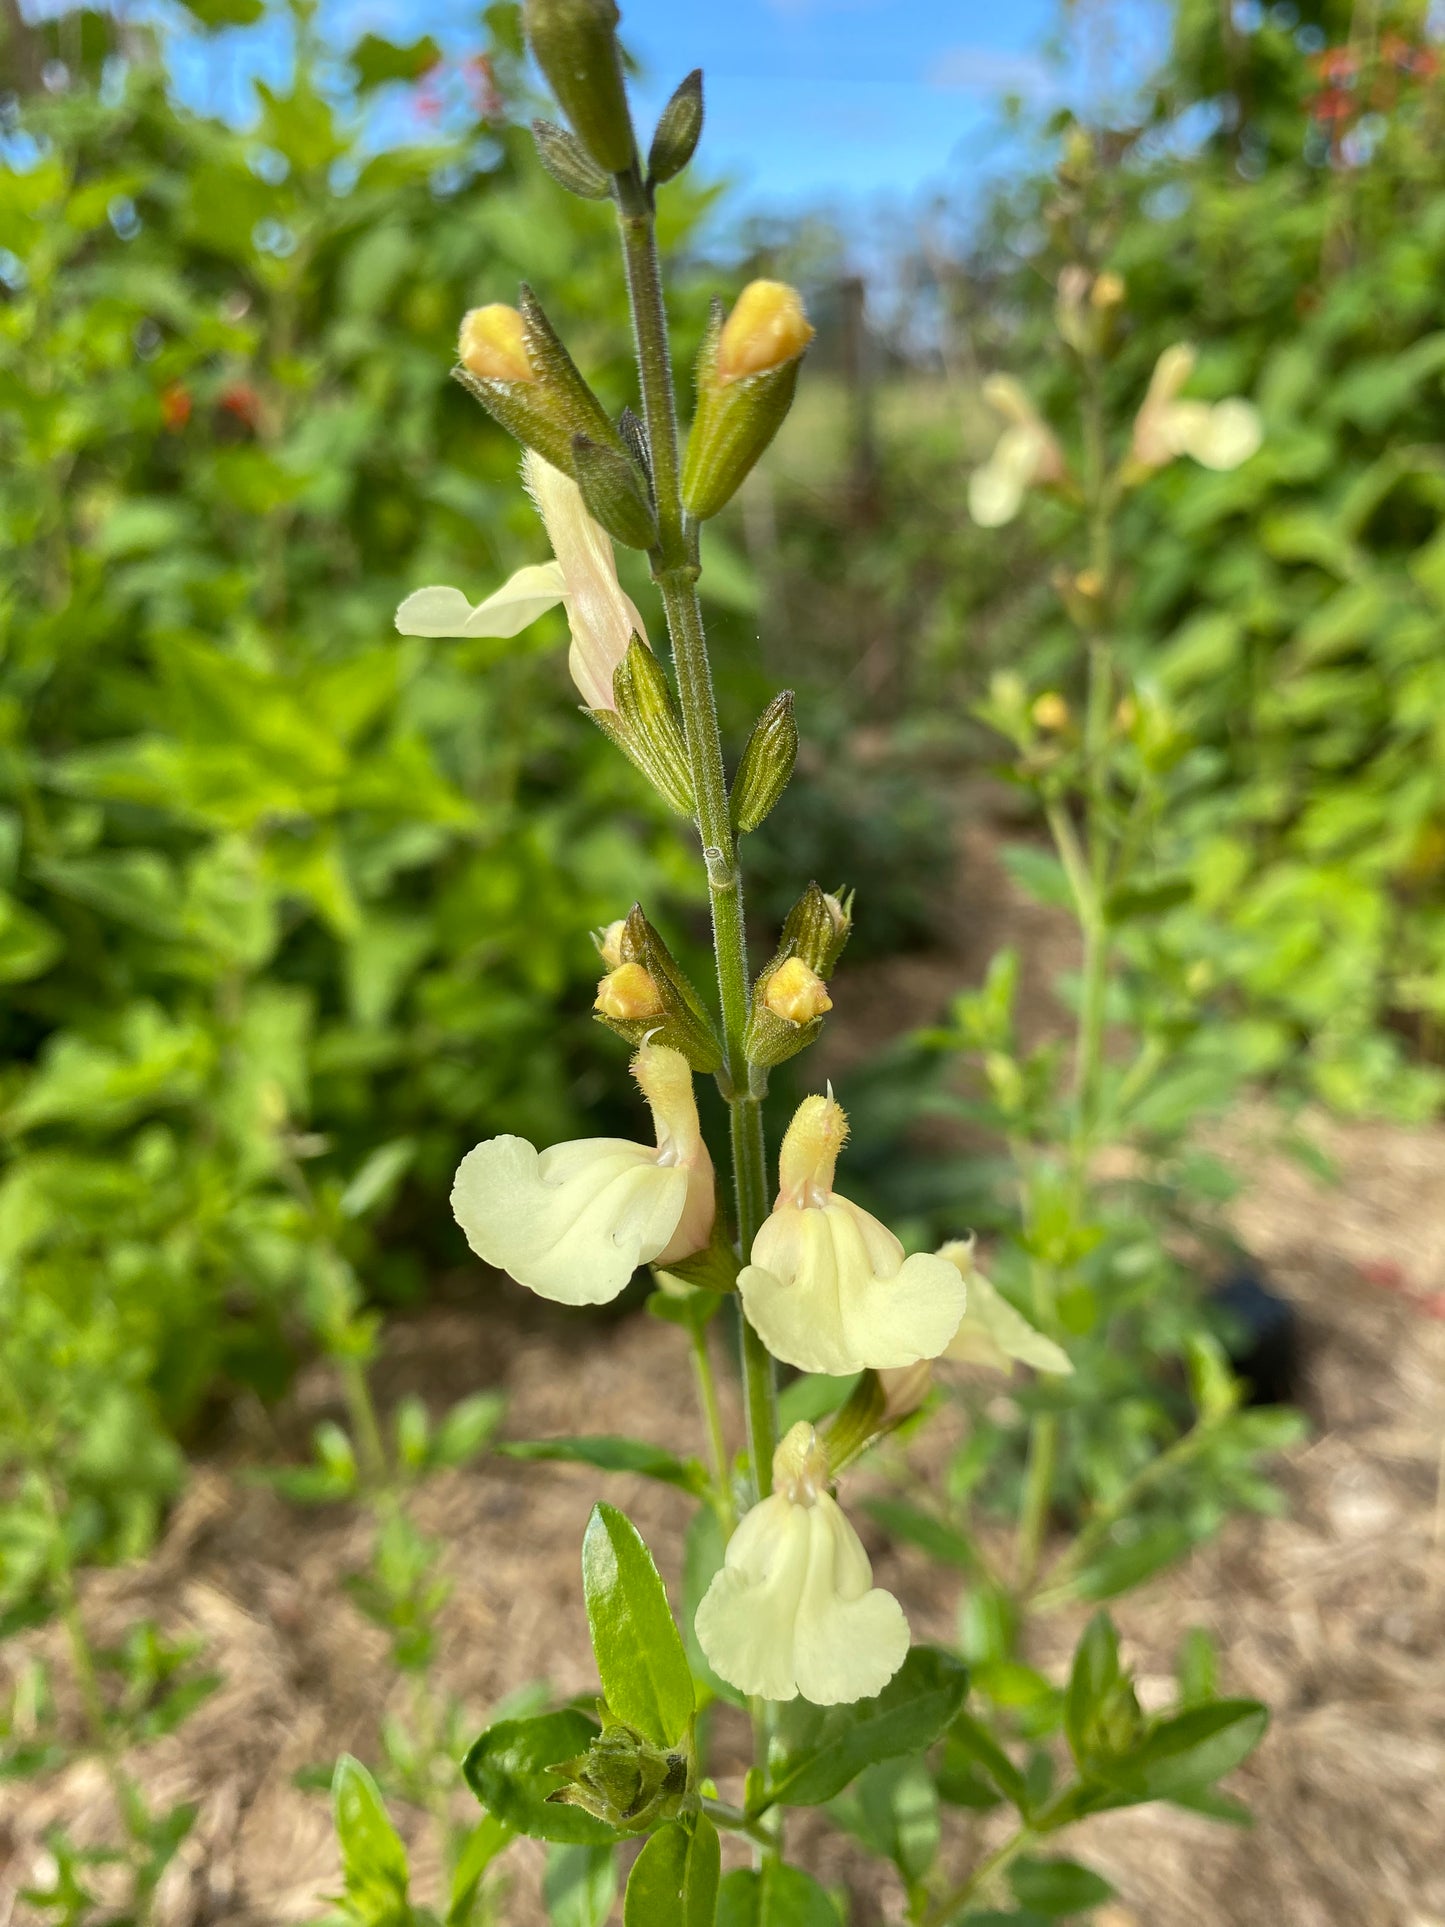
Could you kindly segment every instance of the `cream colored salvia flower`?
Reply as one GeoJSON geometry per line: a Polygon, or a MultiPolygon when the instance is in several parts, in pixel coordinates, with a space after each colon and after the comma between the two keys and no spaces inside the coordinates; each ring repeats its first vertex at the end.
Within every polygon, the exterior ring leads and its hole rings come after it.
{"type": "Polygon", "coordinates": [[[1015,1361],[1050,1375],[1069,1375],[1074,1369],[1065,1351],[1026,1320],[976,1267],[974,1256],[975,1238],[971,1236],[945,1244],[937,1255],[956,1266],[967,1287],[967,1310],[943,1357],[951,1360],[971,1363],[1010,1373],[1015,1361]]]}
{"type": "Polygon", "coordinates": [[[891,1594],[872,1585],[872,1568],[859,1538],[830,1493],[828,1458],[812,1426],[800,1421],[781,1442],[773,1460],[773,1493],[746,1514],[727,1546],[724,1563],[697,1609],[695,1628],[701,1649],[718,1675],[741,1692],[780,1702],[800,1697],[822,1706],[847,1703],[878,1694],[902,1665],[911,1637],[903,1609],[891,1594]]]}
{"type": "Polygon", "coordinates": [[[1257,410],[1243,398],[1231,397],[1214,404],[1179,397],[1194,370],[1196,359],[1194,348],[1180,342],[1165,350],[1157,361],[1144,402],[1134,424],[1130,459],[1140,468],[1152,472],[1184,454],[1211,470],[1232,470],[1257,453],[1263,438],[1257,410]]]}
{"type": "Polygon", "coordinates": [[[523,480],[540,514],[555,557],[552,562],[525,566],[475,608],[456,588],[436,586],[419,589],[402,601],[395,618],[399,633],[416,636],[512,638],[560,602],[565,607],[571,635],[568,669],[588,708],[613,709],[612,679],[634,633],[645,643],[648,637],[638,610],[619,584],[612,541],[586,510],[580,490],[571,479],[530,450],[523,457],[523,480]]]}
{"type": "Polygon", "coordinates": [[[614,1138],[565,1142],[540,1152],[519,1136],[499,1136],[474,1147],[458,1168],[451,1196],[453,1211],[474,1253],[541,1296],[568,1305],[600,1304],[618,1297],[639,1264],[676,1262],[708,1245],[715,1213],[714,1172],[699,1126],[691,1068],[681,1053],[661,1045],[643,1044],[631,1067],[654,1116],[656,1147],[614,1138]]]}
{"type": "Polygon", "coordinates": [[[1001,527],[1017,516],[1028,488],[1062,481],[1067,470],[1061,448],[1021,385],[1010,377],[998,373],[987,378],[982,387],[983,400],[1007,421],[990,457],[970,478],[968,492],[969,513],[976,524],[983,527],[1001,527]]]}
{"type": "Polygon", "coordinates": [[[941,1355],[956,1331],[965,1310],[966,1287],[958,1266],[939,1256],[916,1254],[906,1258],[899,1240],[874,1217],[832,1189],[835,1164],[848,1132],[845,1113],[830,1095],[805,1098],[786,1133],[779,1154],[779,1192],[772,1213],[758,1233],[737,1283],[747,1317],[774,1356],[805,1371],[844,1375],[866,1368],[898,1368],[941,1355]]]}

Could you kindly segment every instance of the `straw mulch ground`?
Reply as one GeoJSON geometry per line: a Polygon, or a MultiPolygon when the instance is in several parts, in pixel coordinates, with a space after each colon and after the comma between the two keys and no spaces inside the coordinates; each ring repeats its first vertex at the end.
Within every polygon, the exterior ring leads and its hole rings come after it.
{"type": "MultiPolygon", "coordinates": [[[[1098,1916],[1100,1927],[1445,1927],[1445,1175],[1445,1132],[1319,1125],[1342,1179],[1331,1191],[1254,1148],[1256,1119],[1241,1115],[1228,1140],[1255,1180],[1237,1215],[1239,1232],[1301,1311],[1306,1339],[1304,1402],[1315,1431],[1280,1472],[1289,1512],[1275,1521],[1246,1520],[1117,1611],[1145,1699],[1162,1692],[1184,1627],[1208,1625],[1220,1641],[1224,1690],[1258,1695],[1274,1709],[1270,1737],[1233,1784],[1259,1817],[1255,1831],[1239,1834],[1163,1808],[1094,1821],[1066,1846],[1111,1877],[1121,1898],[1098,1916]]],[[[142,1614],[200,1635],[225,1683],[178,1735],[154,1745],[137,1765],[154,1799],[195,1798],[201,1815],[160,1897],[164,1927],[263,1926],[317,1918],[338,1877],[324,1798],[296,1788],[295,1775],[348,1749],[372,1759],[389,1688],[381,1640],[343,1595],[342,1580],[364,1560],[364,1526],[344,1509],[300,1514],[246,1477],[246,1464],[298,1452],[312,1422],[333,1410],[334,1389],[319,1370],[299,1387],[274,1434],[260,1420],[200,1468],[156,1555],[143,1566],[87,1577],[84,1606],[98,1637],[109,1640],[142,1614]]],[[[433,1483],[420,1505],[421,1526],[449,1540],[455,1592],[447,1613],[444,1676],[482,1724],[489,1706],[526,1679],[547,1678],[561,1695],[594,1685],[576,1566],[581,1536],[600,1479],[583,1469],[490,1459],[433,1483]]],[[[438,1405],[482,1384],[506,1388],[511,1436],[617,1430],[673,1444],[694,1424],[691,1379],[678,1334],[642,1317],[580,1326],[508,1287],[472,1280],[475,1300],[394,1327],[388,1338],[384,1396],[417,1389],[438,1405]]],[[[104,1836],[111,1820],[103,1777],[86,1767],[41,1784],[0,1785],[0,1927],[26,1919],[16,1899],[57,1820],[83,1839],[104,1836]]],[[[865,1528],[880,1579],[906,1601],[917,1637],[950,1637],[958,1585],[909,1551],[893,1553],[865,1528]]],[[[810,1819],[799,1830],[799,1858],[854,1887],[854,1926],[901,1917],[888,1881],[810,1819]]],[[[606,1490],[635,1517],[675,1590],[687,1501],[671,1490],[618,1477],[606,1490]]],[[[925,962],[891,979],[889,1030],[929,1013],[961,975],[956,957],[949,971],[925,962]]],[[[540,1849],[520,1843],[502,1916],[511,1927],[536,1924],[540,1849]]],[[[911,1449],[926,1478],[946,1444],[947,1423],[911,1449]]],[[[1035,1657],[1061,1671],[1072,1627],[1059,1625],[1035,1657]]],[[[954,1859],[988,1845],[950,1834],[954,1859]]],[[[421,1845],[418,1884],[424,1898],[434,1872],[421,1845]]],[[[0,1659],[13,1664],[28,1647],[17,1640],[0,1659]]]]}

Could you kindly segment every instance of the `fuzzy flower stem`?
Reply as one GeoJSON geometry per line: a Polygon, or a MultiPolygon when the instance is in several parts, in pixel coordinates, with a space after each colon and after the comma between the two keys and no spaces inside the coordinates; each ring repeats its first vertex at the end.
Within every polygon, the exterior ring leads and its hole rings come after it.
{"type": "MultiPolygon", "coordinates": [[[[710,897],[724,1039],[724,1087],[729,1100],[740,1248],[747,1253],[767,1213],[766,1148],[759,1102],[749,1094],[744,1046],[750,996],[741,881],[731,825],[715,699],[697,587],[696,533],[686,523],[680,497],[675,394],[652,206],[640,176],[633,170],[617,176],[617,197],[659,528],[659,543],[652,559],[672,643],[710,897]]],[[[751,1464],[758,1497],[767,1496],[777,1438],[775,1370],[770,1355],[744,1320],[742,1347],[751,1464]]]]}

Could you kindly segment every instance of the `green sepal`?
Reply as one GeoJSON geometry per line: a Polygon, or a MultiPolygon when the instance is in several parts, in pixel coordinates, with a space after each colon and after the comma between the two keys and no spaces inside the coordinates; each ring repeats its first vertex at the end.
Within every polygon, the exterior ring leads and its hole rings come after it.
{"type": "Polygon", "coordinates": [[[691,1796],[692,1761],[685,1749],[659,1747],[638,1730],[610,1716],[605,1706],[598,1706],[604,1729],[583,1754],[549,1767],[548,1772],[564,1776],[566,1783],[546,1796],[548,1804],[574,1808],[620,1833],[638,1833],[675,1819],[687,1806],[691,1796]]]}
{"type": "Polygon", "coordinates": [[[801,353],[772,369],[724,383],[716,379],[716,355],[725,317],[722,304],[715,301],[696,367],[697,406],[686,447],[682,480],[682,501],[689,514],[698,522],[713,517],[726,505],[771,442],[791,407],[802,357],[801,353]]]}
{"type": "Polygon", "coordinates": [[[854,891],[841,889],[834,893],[824,893],[815,881],[811,881],[804,893],[792,907],[785,922],[780,943],[780,953],[799,956],[822,978],[827,979],[837,964],[851,932],[854,891]]]}
{"type": "Polygon", "coordinates": [[[748,1065],[762,1071],[770,1070],[806,1049],[822,1031],[824,1019],[821,1015],[801,1025],[771,1010],[763,1001],[770,978],[786,959],[778,958],[760,974],[754,989],[754,1000],[744,1038],[744,1050],[748,1065]]]}
{"type": "Polygon", "coordinates": [[[547,318],[530,287],[521,284],[517,306],[522,319],[524,347],[535,376],[528,382],[479,377],[459,363],[452,371],[455,379],[473,395],[502,427],[552,465],[575,479],[574,437],[583,436],[626,459],[618,432],[547,318]]]}
{"type": "Polygon", "coordinates": [[[595,1011],[597,1019],[636,1047],[647,1038],[681,1052],[695,1071],[707,1075],[721,1068],[722,1051],[699,995],[639,906],[634,905],[625,921],[619,943],[620,962],[640,962],[654,981],[664,1006],[663,1016],[620,1020],[595,1011]]]}
{"type": "Polygon", "coordinates": [[[690,162],[698,144],[704,122],[703,77],[701,68],[691,71],[678,86],[664,108],[656,127],[648,156],[648,184],[654,187],[675,178],[690,162]]]}
{"type": "Polygon", "coordinates": [[[715,1216],[713,1239],[704,1250],[653,1269],[690,1286],[712,1293],[726,1293],[735,1290],[740,1268],[739,1258],[724,1232],[725,1214],[720,1208],[715,1216]]]}
{"type": "Polygon", "coordinates": [[[730,794],[730,808],[734,829],[739,834],[751,832],[762,824],[782,795],[792,775],[798,751],[798,733],[794,712],[794,692],[784,690],[769,704],[757,722],[740,759],[730,794]]]}
{"type": "Polygon", "coordinates": [[[877,1371],[865,1368],[853,1390],[828,1429],[825,1440],[831,1474],[835,1477],[858,1457],[886,1430],[887,1396],[877,1371]]]}
{"type": "Polygon", "coordinates": [[[613,673],[614,709],[589,709],[585,712],[644,775],[671,809],[690,818],[694,811],[692,776],[682,725],[665,671],[652,650],[634,633],[627,652],[613,673]]]}
{"type": "Polygon", "coordinates": [[[579,433],[572,438],[572,471],[590,514],[614,539],[629,547],[645,551],[654,548],[658,539],[657,526],[646,483],[628,455],[579,433]]]}
{"type": "Polygon", "coordinates": [[[531,128],[538,158],[545,170],[564,189],[582,199],[604,199],[612,193],[612,178],[596,165],[579,139],[571,131],[544,119],[534,119],[531,128]]]}
{"type": "Polygon", "coordinates": [[[525,31],[537,63],[582,145],[597,165],[613,176],[631,167],[635,158],[635,144],[627,102],[616,29],[620,16],[614,0],[525,0],[523,15],[525,31]]]}

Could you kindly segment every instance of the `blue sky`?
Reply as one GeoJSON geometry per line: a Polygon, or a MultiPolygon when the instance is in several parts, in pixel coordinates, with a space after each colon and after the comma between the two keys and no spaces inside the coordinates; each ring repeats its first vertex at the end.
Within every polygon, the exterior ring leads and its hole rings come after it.
{"type": "MultiPolygon", "coordinates": [[[[998,165],[997,104],[1005,92],[1017,91],[1036,104],[1087,99],[1145,71],[1161,42],[1162,0],[1074,5],[1072,38],[1059,45],[1059,0],[746,0],[622,0],[624,36],[645,71],[638,92],[641,119],[655,112],[682,73],[701,64],[707,84],[706,167],[735,179],[748,206],[885,203],[913,200],[926,186],[971,178],[998,165]]],[[[369,29],[405,41],[427,30],[457,51],[476,46],[476,9],[457,0],[331,0],[326,14],[350,36],[369,29]]],[[[250,34],[248,51],[264,67],[281,52],[250,34]]],[[[224,90],[237,86],[249,61],[222,61],[224,90]]],[[[202,78],[194,65],[185,92],[202,78]]]]}

